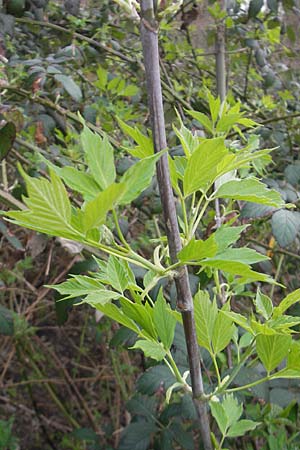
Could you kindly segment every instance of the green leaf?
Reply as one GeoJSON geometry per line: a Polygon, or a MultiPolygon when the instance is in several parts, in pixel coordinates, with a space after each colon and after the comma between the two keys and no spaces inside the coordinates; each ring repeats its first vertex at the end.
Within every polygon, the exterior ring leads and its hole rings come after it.
{"type": "Polygon", "coordinates": [[[125,428],[121,435],[120,443],[117,450],[145,450],[149,449],[151,438],[152,433],[156,432],[157,428],[156,424],[153,422],[142,421],[144,422],[132,423],[125,428]]]}
{"type": "Polygon", "coordinates": [[[131,349],[141,349],[144,353],[146,357],[149,357],[155,360],[160,361],[165,357],[166,353],[166,352],[161,343],[145,340],[138,340],[131,349]]]}
{"type": "Polygon", "coordinates": [[[14,332],[14,326],[13,315],[12,311],[8,309],[1,305],[0,306],[0,335],[11,336],[13,336],[14,332]]]}
{"type": "Polygon", "coordinates": [[[138,94],[139,93],[139,89],[136,85],[130,84],[126,86],[118,95],[122,96],[131,97],[132,97],[138,94]]]}
{"type": "Polygon", "coordinates": [[[221,104],[220,97],[214,98],[212,94],[208,91],[207,92],[208,102],[209,104],[210,112],[212,119],[213,123],[215,123],[216,122],[219,115],[220,108],[221,104]]]}
{"type": "Polygon", "coordinates": [[[239,239],[241,234],[249,225],[236,226],[232,227],[222,225],[213,235],[217,244],[219,254],[220,253],[222,253],[228,247],[232,244],[233,244],[239,239]]]}
{"type": "Polygon", "coordinates": [[[69,76],[61,74],[55,74],[54,77],[57,82],[61,83],[66,92],[76,101],[80,102],[82,99],[82,92],[79,86],[76,84],[71,76],[69,76]]]}
{"type": "Polygon", "coordinates": [[[273,329],[277,331],[279,333],[292,333],[294,330],[289,329],[300,324],[300,317],[298,316],[295,317],[293,316],[284,315],[275,319],[272,319],[268,321],[268,326],[273,329]]]}
{"type": "Polygon", "coordinates": [[[262,1],[264,0],[251,0],[249,5],[248,14],[249,18],[255,18],[259,12],[260,12],[264,2],[262,1]]]}
{"type": "Polygon", "coordinates": [[[91,229],[98,227],[106,221],[106,217],[107,213],[111,210],[117,205],[124,194],[126,190],[126,186],[123,182],[118,184],[114,183],[107,188],[103,191],[98,194],[94,199],[88,202],[84,206],[84,214],[83,216],[84,228],[86,232],[91,229]]]}
{"type": "Polygon", "coordinates": [[[123,205],[128,204],[141,194],[150,184],[155,172],[156,163],[160,158],[162,156],[162,152],[161,152],[145,158],[135,164],[128,169],[125,173],[121,179],[121,183],[125,185],[126,187],[122,196],[118,204],[123,205]]]}
{"type": "Polygon", "coordinates": [[[272,315],[273,311],[273,307],[272,300],[267,296],[261,293],[260,289],[258,288],[255,300],[254,301],[255,306],[257,314],[261,314],[267,321],[272,315]]]}
{"type": "Polygon", "coordinates": [[[159,293],[153,309],[153,316],[154,324],[156,328],[159,337],[160,337],[161,341],[166,349],[170,349],[173,342],[176,323],[176,319],[171,313],[171,308],[166,302],[164,298],[162,292],[162,288],[159,293]]]}
{"type": "Polygon", "coordinates": [[[204,347],[212,354],[211,342],[215,323],[218,313],[217,307],[215,302],[210,302],[209,294],[205,291],[198,291],[194,298],[194,311],[197,337],[199,345],[204,347]]]}
{"type": "Polygon", "coordinates": [[[153,339],[157,339],[157,332],[153,320],[153,309],[147,303],[143,305],[137,304],[132,302],[126,298],[120,300],[122,311],[126,316],[130,318],[138,324],[140,325],[145,334],[146,333],[148,337],[153,339]]]}
{"type": "Polygon", "coordinates": [[[58,174],[70,188],[82,194],[85,199],[90,200],[96,197],[100,190],[100,186],[96,182],[93,177],[89,174],[78,170],[73,167],[67,166],[61,168],[56,168],[55,170],[58,174]]]}
{"type": "Polygon", "coordinates": [[[174,125],[173,129],[179,139],[183,149],[186,156],[187,157],[189,157],[199,145],[199,138],[198,138],[192,134],[192,132],[185,127],[181,121],[181,126],[179,131],[174,125]]]}
{"type": "Polygon", "coordinates": [[[13,146],[16,136],[16,127],[13,122],[7,122],[0,130],[0,161],[2,161],[7,155],[13,146]]]}
{"type": "Polygon", "coordinates": [[[191,261],[196,260],[194,261],[199,261],[205,258],[215,256],[218,249],[215,239],[214,235],[211,235],[206,241],[200,240],[195,240],[194,238],[178,253],[178,257],[180,261],[184,262],[191,261]]]}
{"type": "Polygon", "coordinates": [[[133,128],[124,122],[119,118],[117,118],[118,122],[124,133],[130,136],[138,145],[133,149],[125,149],[133,156],[142,159],[154,155],[154,150],[152,138],[144,135],[140,131],[137,127],[133,128]]]}
{"type": "Polygon", "coordinates": [[[110,303],[101,304],[97,304],[93,305],[96,309],[100,311],[105,315],[111,319],[128,328],[138,334],[140,330],[133,320],[128,317],[114,304],[109,302],[110,303]]]}
{"type": "Polygon", "coordinates": [[[269,259],[269,258],[256,252],[257,251],[247,248],[228,248],[223,252],[211,258],[207,258],[201,261],[201,265],[208,267],[216,268],[225,272],[234,274],[235,275],[239,275],[243,277],[243,279],[267,281],[271,280],[267,275],[256,272],[250,269],[249,264],[255,263],[269,259]]]}
{"type": "Polygon", "coordinates": [[[221,310],[220,313],[228,317],[235,323],[250,333],[251,333],[251,335],[255,334],[247,318],[240,314],[230,311],[221,310]]]}
{"type": "Polygon", "coordinates": [[[228,151],[225,146],[223,138],[217,138],[213,139],[204,139],[194,151],[188,161],[183,181],[185,197],[199,190],[206,188],[213,183],[216,178],[220,175],[220,170],[218,166],[222,160],[228,153],[228,151]]]}
{"type": "Polygon", "coordinates": [[[98,79],[95,83],[98,88],[104,91],[105,91],[107,84],[108,78],[108,74],[107,70],[102,67],[103,66],[98,66],[97,71],[96,71],[98,79]]]}
{"type": "Polygon", "coordinates": [[[70,278],[66,281],[58,285],[49,286],[58,291],[62,295],[64,300],[75,298],[83,296],[88,296],[82,301],[94,305],[97,303],[105,303],[109,300],[119,298],[121,295],[113,291],[106,289],[97,279],[87,276],[77,275],[72,278],[70,278]]]}
{"type": "Polygon", "coordinates": [[[201,261],[201,265],[205,267],[209,267],[218,269],[231,274],[242,277],[238,280],[243,283],[248,280],[257,281],[271,282],[273,281],[268,275],[251,270],[247,264],[230,260],[218,259],[218,254],[215,258],[207,259],[201,261]]]}
{"type": "Polygon", "coordinates": [[[113,149],[106,135],[102,139],[97,133],[93,133],[85,124],[81,135],[81,139],[86,161],[93,177],[97,184],[103,189],[104,189],[111,185],[116,180],[116,174],[114,162],[114,154],[113,149]]]}
{"type": "Polygon", "coordinates": [[[299,161],[295,161],[294,164],[291,164],[286,167],[284,171],[285,176],[288,182],[295,186],[299,184],[300,184],[300,161],[298,160],[299,161]]]}
{"type": "Polygon", "coordinates": [[[230,342],[232,338],[235,331],[235,328],[232,321],[229,317],[224,315],[219,312],[215,321],[213,329],[212,340],[212,345],[214,353],[216,354],[222,351],[230,342]]]}
{"type": "Polygon", "coordinates": [[[186,110],[187,113],[195,119],[202,125],[211,133],[213,133],[213,125],[210,119],[204,114],[203,113],[192,110],[186,110]]]}
{"type": "Polygon", "coordinates": [[[216,131],[219,133],[228,133],[234,125],[238,123],[238,122],[241,118],[241,113],[229,113],[227,114],[223,114],[219,121],[218,122],[216,127],[216,131]]]}
{"type": "Polygon", "coordinates": [[[284,204],[282,199],[280,195],[277,191],[273,190],[267,188],[265,184],[261,182],[254,178],[249,178],[247,179],[230,181],[220,186],[215,194],[215,198],[229,198],[237,200],[242,200],[259,203],[270,206],[278,207],[282,207],[284,204]]]}
{"type": "Polygon", "coordinates": [[[300,230],[300,213],[286,210],[283,209],[275,212],[272,217],[272,231],[275,238],[278,243],[281,247],[286,247],[294,242],[300,230]]]}
{"type": "Polygon", "coordinates": [[[300,289],[297,289],[291,293],[286,296],[277,307],[274,308],[273,318],[277,318],[281,316],[292,306],[300,301],[300,289]]]}
{"type": "Polygon", "coordinates": [[[228,423],[227,425],[228,427],[236,423],[241,416],[243,411],[243,407],[242,404],[239,404],[237,398],[232,394],[226,394],[222,402],[222,405],[227,416],[228,423]]]}
{"type": "Polygon", "coordinates": [[[258,204],[256,203],[246,202],[241,211],[240,218],[260,218],[269,215],[274,211],[277,210],[273,207],[258,204]]]}
{"type": "Polygon", "coordinates": [[[218,253],[214,259],[228,261],[237,262],[245,264],[252,264],[267,260],[270,258],[259,253],[252,249],[245,247],[239,248],[228,248],[221,253],[218,253]]]}
{"type": "Polygon", "coordinates": [[[59,178],[54,172],[50,170],[50,181],[44,178],[31,178],[19,166],[19,171],[25,180],[28,196],[23,199],[28,209],[20,211],[13,211],[5,212],[5,215],[12,219],[21,226],[52,235],[63,237],[68,239],[83,240],[83,235],[80,230],[71,225],[72,217],[71,205],[65,187],[59,178]]]}
{"type": "Polygon", "coordinates": [[[246,432],[253,430],[260,424],[259,422],[255,422],[251,420],[248,420],[244,419],[232,425],[227,433],[228,438],[229,437],[234,437],[241,436],[245,435],[246,432]]]}
{"type": "Polygon", "coordinates": [[[287,368],[290,369],[297,370],[299,373],[300,375],[300,343],[297,341],[293,341],[288,355],[287,362],[287,368]]]}
{"type": "Polygon", "coordinates": [[[164,365],[160,364],[155,366],[148,369],[138,378],[137,383],[137,388],[138,392],[140,392],[149,396],[153,395],[157,392],[163,382],[165,391],[172,385],[176,382],[176,380],[173,374],[165,364],[164,365]]]}
{"type": "Polygon", "coordinates": [[[222,435],[225,435],[226,433],[227,428],[228,424],[228,418],[224,409],[221,403],[216,401],[210,401],[209,403],[211,410],[211,412],[217,423],[222,435]]]}
{"type": "Polygon", "coordinates": [[[116,290],[122,293],[127,289],[131,281],[129,277],[129,270],[128,263],[123,260],[111,255],[108,259],[106,266],[106,276],[110,285],[116,290]]]}
{"type": "Polygon", "coordinates": [[[277,379],[296,379],[300,378],[300,370],[298,369],[293,369],[285,368],[273,374],[271,377],[272,380],[277,379]]]}
{"type": "Polygon", "coordinates": [[[256,347],[258,356],[264,365],[268,373],[269,373],[277,367],[287,355],[292,341],[291,336],[282,334],[267,335],[259,334],[256,339],[256,347]]]}

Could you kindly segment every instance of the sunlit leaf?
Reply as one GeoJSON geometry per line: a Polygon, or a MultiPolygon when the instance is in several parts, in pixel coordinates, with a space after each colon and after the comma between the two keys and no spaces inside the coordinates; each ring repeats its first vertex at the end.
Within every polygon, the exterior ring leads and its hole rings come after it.
{"type": "Polygon", "coordinates": [[[116,180],[116,174],[114,160],[114,154],[113,149],[106,135],[105,135],[103,139],[96,133],[92,132],[87,126],[84,126],[81,136],[81,140],[85,155],[86,160],[90,171],[94,179],[99,186],[104,189],[111,185],[116,180]]]}
{"type": "Polygon", "coordinates": [[[287,355],[291,344],[291,336],[282,334],[267,335],[259,334],[256,339],[256,347],[258,356],[264,365],[268,373],[275,369],[282,361],[287,355]]]}

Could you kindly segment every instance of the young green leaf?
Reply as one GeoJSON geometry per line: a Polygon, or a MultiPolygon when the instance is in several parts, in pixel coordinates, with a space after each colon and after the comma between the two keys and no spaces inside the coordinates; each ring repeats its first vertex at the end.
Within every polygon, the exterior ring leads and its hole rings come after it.
{"type": "Polygon", "coordinates": [[[251,420],[248,420],[244,419],[240,421],[239,421],[231,426],[227,433],[228,438],[229,437],[234,437],[241,436],[245,435],[246,432],[253,430],[260,424],[259,422],[255,422],[251,420]]]}
{"type": "Polygon", "coordinates": [[[156,328],[158,335],[165,349],[169,349],[173,342],[176,323],[176,319],[171,313],[171,308],[166,302],[164,298],[161,289],[156,300],[153,310],[153,316],[154,324],[156,328]]]}
{"type": "Polygon", "coordinates": [[[283,207],[284,203],[279,193],[272,189],[268,189],[265,184],[261,182],[254,178],[246,178],[248,179],[230,181],[220,186],[215,194],[215,198],[229,198],[237,200],[243,200],[276,207],[283,207]]]}
{"type": "Polygon", "coordinates": [[[174,126],[173,125],[173,129],[179,139],[185,154],[187,158],[190,156],[199,145],[199,138],[193,135],[191,131],[189,130],[181,123],[181,126],[179,130],[174,126]]]}
{"type": "Polygon", "coordinates": [[[83,236],[81,230],[75,228],[72,224],[72,211],[70,202],[65,188],[59,177],[52,171],[50,171],[50,181],[44,178],[31,178],[19,167],[20,172],[25,180],[27,189],[28,197],[24,197],[24,202],[29,209],[18,211],[13,211],[5,212],[6,216],[12,219],[21,226],[44,233],[69,239],[82,240],[83,236]]]}
{"type": "Polygon", "coordinates": [[[179,260],[183,262],[194,261],[199,261],[205,258],[212,257],[216,255],[218,248],[215,239],[214,235],[212,235],[205,241],[201,240],[197,240],[197,241],[193,238],[178,254],[179,260]]]}
{"type": "Polygon", "coordinates": [[[267,260],[270,258],[259,253],[252,249],[245,247],[239,248],[229,248],[225,249],[222,253],[218,253],[214,259],[219,260],[237,262],[245,264],[252,264],[267,260]]]}
{"type": "Polygon", "coordinates": [[[84,228],[86,232],[91,229],[98,227],[105,222],[107,213],[115,207],[119,202],[122,196],[126,190],[126,185],[123,183],[113,183],[108,187],[97,195],[94,199],[88,202],[84,206],[84,213],[83,218],[84,228]]]}
{"type": "Polygon", "coordinates": [[[87,126],[84,126],[81,136],[81,140],[88,166],[94,179],[99,186],[104,190],[114,182],[116,178],[116,174],[114,160],[114,154],[113,149],[106,135],[105,135],[103,139],[97,134],[92,132],[87,126]]]}
{"type": "Polygon", "coordinates": [[[218,312],[217,307],[215,301],[213,302],[210,301],[209,294],[205,291],[198,291],[194,298],[194,310],[196,327],[197,337],[199,345],[204,347],[211,353],[213,353],[212,349],[211,344],[215,322],[217,318],[218,312]]]}
{"type": "Polygon", "coordinates": [[[226,433],[228,426],[228,418],[226,413],[225,410],[220,402],[216,401],[210,401],[209,403],[211,410],[211,412],[218,425],[219,428],[223,436],[227,434],[226,433]]]}
{"type": "Polygon", "coordinates": [[[154,154],[153,142],[151,138],[141,133],[137,127],[133,128],[124,122],[119,118],[117,118],[118,122],[124,133],[130,136],[138,145],[133,149],[126,149],[131,155],[140,159],[143,159],[150,156],[154,154]]]}
{"type": "Polygon", "coordinates": [[[239,404],[237,398],[232,394],[226,394],[223,399],[222,404],[223,407],[228,419],[228,426],[231,426],[237,422],[241,416],[243,411],[243,407],[242,404],[239,404]]]}
{"type": "Polygon", "coordinates": [[[147,304],[143,305],[137,304],[132,302],[125,298],[120,300],[122,312],[128,317],[141,326],[142,330],[148,335],[150,339],[157,339],[157,332],[153,322],[153,308],[147,308],[147,304]]]}
{"type": "Polygon", "coordinates": [[[230,227],[222,225],[219,229],[217,229],[213,236],[214,236],[218,248],[218,252],[221,253],[227,249],[230,245],[235,243],[239,239],[241,234],[249,225],[246,225],[230,227]]]}
{"type": "Polygon", "coordinates": [[[156,162],[158,161],[162,154],[162,152],[153,155],[145,158],[135,164],[128,169],[125,173],[121,179],[121,183],[125,185],[126,187],[122,196],[118,202],[121,205],[129,204],[132,201],[142,192],[149,186],[154,175],[156,162]]]}
{"type": "Polygon", "coordinates": [[[128,328],[138,334],[140,332],[139,328],[134,321],[121,311],[115,304],[111,303],[107,303],[103,304],[96,304],[91,306],[93,306],[98,310],[111,319],[128,328]]]}
{"type": "Polygon", "coordinates": [[[280,334],[267,335],[259,334],[256,339],[256,347],[258,356],[264,365],[268,373],[269,373],[277,367],[288,354],[289,349],[291,345],[292,338],[288,335],[280,334]]]}
{"type": "Polygon", "coordinates": [[[219,312],[215,321],[213,329],[212,340],[212,345],[214,354],[221,352],[230,342],[232,338],[235,331],[235,327],[232,322],[232,320],[227,316],[223,315],[219,312]]]}
{"type": "Polygon", "coordinates": [[[166,352],[161,343],[145,340],[138,340],[131,349],[141,349],[144,353],[146,357],[149,357],[157,361],[162,361],[166,354],[166,352]]]}
{"type": "Polygon", "coordinates": [[[123,260],[111,255],[108,259],[106,266],[105,274],[109,283],[113,288],[119,292],[123,293],[128,287],[130,283],[129,274],[129,270],[128,263],[123,260]]]}
{"type": "Polygon", "coordinates": [[[256,296],[254,303],[256,308],[256,312],[262,315],[267,321],[272,315],[273,311],[273,307],[272,300],[267,296],[261,293],[260,289],[258,288],[256,296]]]}
{"type": "Polygon", "coordinates": [[[203,113],[192,110],[186,110],[187,113],[195,119],[202,125],[203,125],[205,129],[211,133],[213,133],[213,125],[210,119],[204,114],[203,113]]]}
{"type": "Polygon", "coordinates": [[[207,90],[207,95],[210,111],[210,112],[212,119],[214,125],[219,115],[221,104],[220,97],[214,98],[212,94],[208,91],[207,90]]]}
{"type": "Polygon", "coordinates": [[[300,372],[300,345],[299,341],[293,341],[291,345],[290,350],[288,354],[287,363],[287,368],[290,369],[296,370],[300,372]]]}
{"type": "Polygon", "coordinates": [[[223,138],[217,138],[213,139],[204,139],[194,151],[188,161],[184,177],[184,194],[187,196],[197,191],[205,188],[209,185],[213,184],[214,180],[220,175],[218,168],[218,165],[223,158],[228,155],[228,151],[225,146],[223,138]]]}
{"type": "Polygon", "coordinates": [[[274,308],[273,317],[276,318],[280,317],[292,306],[300,301],[300,289],[298,289],[293,292],[287,295],[281,302],[278,306],[274,308]]]}
{"type": "Polygon", "coordinates": [[[82,194],[85,200],[90,200],[96,197],[99,193],[101,189],[92,176],[88,173],[80,171],[70,166],[66,166],[61,168],[56,168],[55,171],[71,189],[77,192],[82,194]]]}
{"type": "Polygon", "coordinates": [[[247,318],[240,314],[230,311],[221,310],[220,313],[228,317],[235,323],[239,326],[247,331],[252,335],[255,334],[247,318]]]}

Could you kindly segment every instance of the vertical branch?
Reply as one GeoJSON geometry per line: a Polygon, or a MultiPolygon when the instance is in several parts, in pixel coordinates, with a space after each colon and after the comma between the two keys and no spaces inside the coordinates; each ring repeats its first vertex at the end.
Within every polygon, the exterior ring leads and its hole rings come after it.
{"type": "MultiPolygon", "coordinates": [[[[226,66],[225,53],[226,47],[225,38],[225,34],[226,26],[225,28],[224,18],[217,24],[216,39],[215,47],[216,53],[216,71],[217,93],[222,103],[226,97],[226,66]]],[[[220,203],[218,197],[215,200],[215,213],[216,227],[221,228],[222,222],[220,208],[220,203]]],[[[227,359],[228,367],[232,369],[232,360],[231,349],[228,345],[226,349],[227,355],[227,359]]],[[[226,302],[226,296],[225,291],[223,286],[221,286],[220,293],[222,305],[226,302]]],[[[221,6],[224,10],[226,7],[226,0],[221,0],[221,6]]],[[[222,277],[220,273],[220,278],[222,282],[222,277]]],[[[219,275],[217,272],[217,278],[219,275]]]]}
{"type": "MultiPolygon", "coordinates": [[[[225,49],[225,25],[223,20],[220,20],[217,25],[215,46],[216,62],[216,74],[217,94],[220,98],[221,102],[225,101],[226,93],[226,72],[225,49]]],[[[219,199],[215,199],[215,205],[216,217],[215,217],[217,229],[222,225],[221,219],[219,199]]],[[[224,7],[223,1],[221,1],[222,7],[224,7]]]]}
{"type": "MultiPolygon", "coordinates": [[[[158,36],[158,31],[153,8],[153,0],[141,0],[141,36],[147,85],[148,100],[155,151],[157,152],[167,147],[159,65],[158,36]]],[[[187,267],[183,266],[176,277],[177,307],[181,311],[188,354],[194,402],[199,418],[202,441],[205,450],[212,450],[210,435],[209,421],[205,402],[203,398],[203,385],[194,316],[193,301],[190,288],[187,267]]],[[[157,164],[157,175],[164,216],[169,247],[170,258],[172,263],[177,262],[177,254],[181,249],[181,243],[174,198],[171,184],[167,154],[164,154],[157,164]]]]}
{"type": "Polygon", "coordinates": [[[222,103],[226,96],[226,73],[225,50],[225,27],[224,20],[222,20],[217,24],[216,39],[215,47],[216,57],[216,75],[217,87],[217,91],[222,103]]]}

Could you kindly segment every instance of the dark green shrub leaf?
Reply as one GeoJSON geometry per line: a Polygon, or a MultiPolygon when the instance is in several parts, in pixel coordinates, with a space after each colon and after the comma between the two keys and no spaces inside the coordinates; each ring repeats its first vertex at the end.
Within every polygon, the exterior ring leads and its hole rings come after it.
{"type": "Polygon", "coordinates": [[[249,5],[248,14],[249,18],[255,18],[261,10],[261,9],[263,5],[263,0],[251,0],[249,5]]]}
{"type": "Polygon", "coordinates": [[[166,390],[173,384],[176,380],[174,376],[169,369],[169,368],[164,365],[159,365],[152,367],[139,377],[137,381],[137,390],[143,394],[152,395],[156,392],[162,387],[166,390]]]}
{"type": "Polygon", "coordinates": [[[59,83],[61,83],[66,92],[76,101],[80,102],[82,99],[82,93],[80,87],[76,84],[71,76],[64,75],[60,74],[55,74],[54,77],[59,83]]]}
{"type": "Polygon", "coordinates": [[[157,429],[156,424],[152,422],[148,422],[142,421],[144,422],[133,423],[128,426],[124,430],[121,435],[120,446],[119,444],[118,450],[148,450],[150,442],[151,436],[157,429]]]}
{"type": "Polygon", "coordinates": [[[272,217],[272,228],[273,234],[276,240],[281,247],[286,247],[293,243],[296,237],[300,230],[300,213],[287,210],[279,210],[274,213],[272,217]]]}
{"type": "Polygon", "coordinates": [[[13,122],[9,122],[0,129],[0,161],[2,161],[7,155],[11,149],[13,145],[14,141],[16,137],[16,128],[13,122]]]}
{"type": "Polygon", "coordinates": [[[14,323],[13,316],[12,312],[8,309],[0,305],[0,335],[12,336],[14,333],[14,323]]]}

